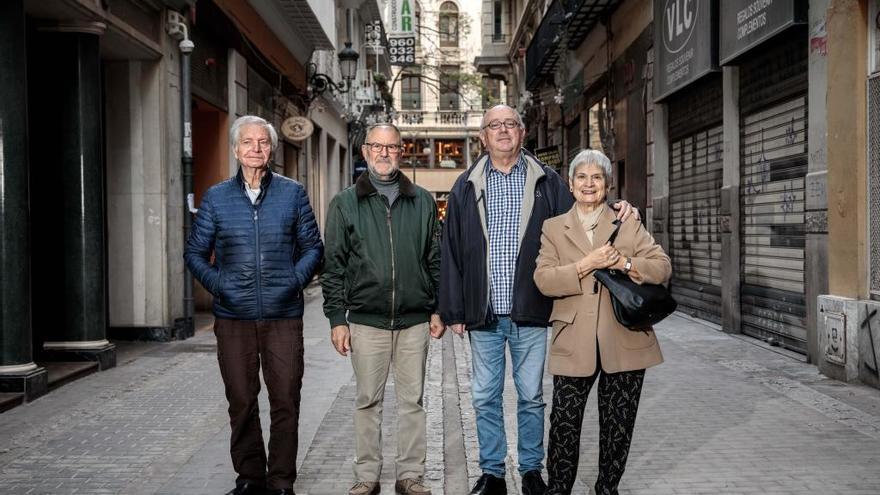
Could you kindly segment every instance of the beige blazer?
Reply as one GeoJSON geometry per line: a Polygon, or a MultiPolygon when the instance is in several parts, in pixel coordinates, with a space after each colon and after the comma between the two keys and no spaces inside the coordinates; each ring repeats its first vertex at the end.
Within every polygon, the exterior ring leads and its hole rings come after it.
{"type": "MultiPolygon", "coordinates": [[[[596,284],[592,272],[580,279],[577,273],[576,262],[607,241],[614,228],[615,213],[607,206],[600,216],[593,238],[595,245],[589,242],[578,217],[575,204],[568,213],[546,220],[543,225],[541,244],[534,279],[540,291],[546,295],[555,298],[550,319],[553,327],[549,361],[549,369],[552,374],[577,377],[592,376],[596,371],[597,343],[601,359],[602,371],[610,373],[642,369],[659,364],[664,360],[652,328],[633,332],[619,324],[614,317],[609,294],[601,284],[596,284]],[[594,284],[598,286],[598,292],[593,294],[594,284]]],[[[630,218],[621,227],[614,245],[623,255],[631,258],[633,267],[642,275],[641,283],[666,283],[671,275],[670,259],[638,220],[630,218]]]]}

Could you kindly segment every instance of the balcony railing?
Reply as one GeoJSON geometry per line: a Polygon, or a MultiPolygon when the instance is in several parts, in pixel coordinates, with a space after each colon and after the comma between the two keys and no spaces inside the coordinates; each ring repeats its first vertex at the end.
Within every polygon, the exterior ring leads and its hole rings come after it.
{"type": "Polygon", "coordinates": [[[468,115],[467,112],[455,111],[438,111],[439,120],[440,124],[447,125],[458,125],[463,126],[467,124],[467,119],[468,115]]]}
{"type": "Polygon", "coordinates": [[[583,41],[594,27],[599,23],[602,18],[610,15],[621,4],[620,0],[562,0],[564,10],[569,13],[569,17],[567,26],[568,40],[568,49],[573,50],[577,48],[583,41]]]}
{"type": "Polygon", "coordinates": [[[397,124],[405,126],[442,127],[459,128],[463,130],[467,128],[474,130],[479,127],[480,121],[482,117],[482,112],[478,111],[450,110],[428,111],[403,110],[398,112],[396,120],[397,124]]]}
{"type": "Polygon", "coordinates": [[[413,125],[422,124],[424,121],[424,111],[403,111],[398,113],[398,122],[405,125],[413,125]]]}
{"type": "Polygon", "coordinates": [[[552,75],[566,49],[575,50],[602,18],[611,15],[621,2],[617,0],[555,0],[548,9],[539,27],[527,49],[526,60],[526,87],[530,90],[537,88],[541,82],[552,75]],[[566,46],[559,46],[565,40],[566,46]]]}
{"type": "Polygon", "coordinates": [[[526,87],[531,90],[536,88],[544,78],[552,75],[561,57],[560,43],[563,39],[565,23],[565,12],[562,0],[553,0],[527,49],[526,60],[526,87]]]}

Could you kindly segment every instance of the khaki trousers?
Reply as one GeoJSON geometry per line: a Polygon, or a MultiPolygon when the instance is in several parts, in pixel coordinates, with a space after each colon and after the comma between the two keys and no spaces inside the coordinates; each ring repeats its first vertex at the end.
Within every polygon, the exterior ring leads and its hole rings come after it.
{"type": "Polygon", "coordinates": [[[394,379],[398,408],[398,441],[396,463],[396,480],[423,477],[426,454],[426,436],[425,411],[423,407],[424,384],[429,335],[429,323],[423,323],[401,330],[394,331],[350,323],[351,339],[351,360],[356,379],[356,391],[354,420],[356,439],[356,457],[353,470],[357,481],[379,481],[383,462],[381,427],[385,387],[390,367],[394,364],[394,379]]]}

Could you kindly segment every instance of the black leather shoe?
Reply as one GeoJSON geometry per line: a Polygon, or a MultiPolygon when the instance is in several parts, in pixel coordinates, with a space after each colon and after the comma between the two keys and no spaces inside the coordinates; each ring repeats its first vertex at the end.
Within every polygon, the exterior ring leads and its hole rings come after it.
{"type": "Polygon", "coordinates": [[[522,477],[522,495],[544,495],[547,491],[547,486],[543,479],[540,471],[536,470],[532,470],[525,473],[522,477]]]}
{"type": "Polygon", "coordinates": [[[295,493],[292,488],[287,488],[283,489],[279,489],[269,490],[266,493],[269,495],[295,495],[295,493]]]}
{"type": "Polygon", "coordinates": [[[484,473],[478,480],[469,495],[507,495],[506,480],[489,474],[484,473]]]}
{"type": "Polygon", "coordinates": [[[266,491],[265,487],[249,482],[245,482],[235,486],[237,487],[230,491],[225,495],[265,495],[266,491]]]}

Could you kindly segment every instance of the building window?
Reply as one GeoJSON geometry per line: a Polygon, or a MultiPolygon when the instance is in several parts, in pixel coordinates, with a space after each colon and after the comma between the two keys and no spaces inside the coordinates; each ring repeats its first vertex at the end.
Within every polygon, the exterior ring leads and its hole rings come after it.
{"type": "Polygon", "coordinates": [[[459,14],[458,9],[454,3],[450,2],[444,2],[441,6],[439,12],[439,25],[440,47],[458,47],[458,18],[459,14]]]}
{"type": "Polygon", "coordinates": [[[499,0],[495,0],[493,3],[493,23],[492,42],[500,42],[504,41],[502,29],[502,2],[499,0]]]}
{"type": "Polygon", "coordinates": [[[431,142],[427,139],[410,138],[403,141],[404,149],[401,158],[401,165],[416,168],[426,168],[429,166],[431,151],[431,142]]]}
{"type": "Polygon", "coordinates": [[[440,92],[440,106],[439,110],[459,110],[459,66],[442,66],[439,80],[440,92]]]}
{"type": "Polygon", "coordinates": [[[465,159],[465,143],[464,139],[436,139],[434,153],[437,161],[437,165],[442,168],[463,168],[466,166],[465,159]]]}
{"type": "Polygon", "coordinates": [[[401,82],[401,108],[407,110],[421,110],[422,107],[420,81],[421,83],[420,77],[415,75],[407,75],[402,77],[401,82]]]}
{"type": "Polygon", "coordinates": [[[483,108],[488,109],[495,105],[501,103],[501,87],[500,80],[492,78],[486,77],[483,78],[482,97],[483,108]]]}

